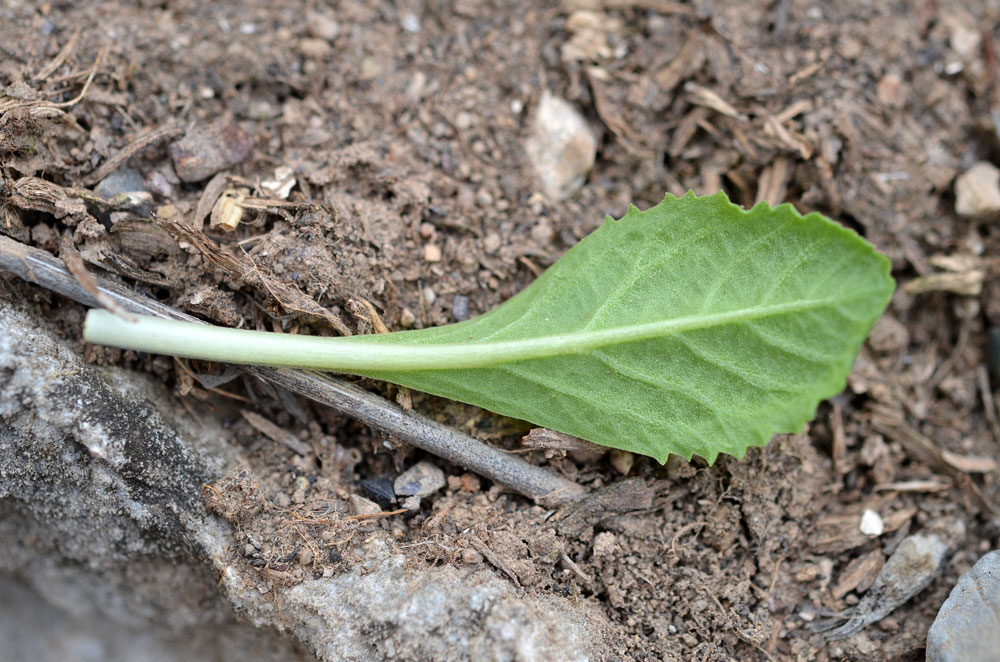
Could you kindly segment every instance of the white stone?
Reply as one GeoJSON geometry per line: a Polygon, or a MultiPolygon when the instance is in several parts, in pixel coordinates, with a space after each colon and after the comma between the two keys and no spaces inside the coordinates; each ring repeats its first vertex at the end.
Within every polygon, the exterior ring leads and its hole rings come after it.
{"type": "Polygon", "coordinates": [[[586,120],[574,107],[564,100],[545,91],[542,95],[534,114],[530,135],[526,144],[526,151],[539,178],[542,190],[550,200],[563,200],[580,188],[596,160],[597,141],[586,120]]]}
{"type": "Polygon", "coordinates": [[[956,212],[963,217],[983,220],[1000,217],[1000,169],[988,162],[978,162],[967,171],[958,177],[955,182],[956,212]]]}
{"type": "Polygon", "coordinates": [[[875,510],[867,509],[863,512],[859,528],[862,533],[869,536],[878,536],[882,534],[884,530],[884,523],[880,515],[875,510]]]}

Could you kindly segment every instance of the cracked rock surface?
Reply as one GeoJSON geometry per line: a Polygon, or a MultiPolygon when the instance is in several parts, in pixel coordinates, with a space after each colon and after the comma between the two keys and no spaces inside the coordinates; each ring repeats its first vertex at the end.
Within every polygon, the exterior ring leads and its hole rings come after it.
{"type": "Polygon", "coordinates": [[[0,637],[11,660],[178,660],[182,659],[329,660],[597,660],[586,613],[567,600],[525,596],[487,569],[412,568],[380,538],[370,541],[365,562],[339,576],[317,579],[269,594],[223,559],[233,536],[228,524],[205,512],[201,487],[240,465],[239,453],[224,442],[228,434],[209,418],[197,427],[176,404],[170,393],[144,375],[89,365],[29,311],[0,288],[0,537],[6,548],[0,559],[0,637]]]}

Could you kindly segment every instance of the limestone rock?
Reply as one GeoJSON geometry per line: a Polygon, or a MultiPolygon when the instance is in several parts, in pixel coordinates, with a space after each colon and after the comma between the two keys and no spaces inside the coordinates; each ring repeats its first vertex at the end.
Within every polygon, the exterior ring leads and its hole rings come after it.
{"type": "Polygon", "coordinates": [[[540,180],[542,190],[549,199],[555,201],[565,199],[580,188],[596,160],[597,141],[587,122],[575,108],[563,99],[554,96],[546,91],[542,95],[534,115],[531,132],[526,145],[526,151],[540,180]]]}
{"type": "Polygon", "coordinates": [[[958,177],[955,182],[956,212],[961,216],[974,219],[985,220],[994,219],[1000,217],[1000,169],[988,162],[978,162],[967,171],[958,177]]]}
{"type": "Polygon", "coordinates": [[[391,536],[373,536],[357,564],[342,574],[262,593],[258,579],[227,560],[234,543],[230,525],[206,511],[202,488],[246,462],[238,447],[226,444],[227,432],[208,416],[196,426],[167,390],[142,374],[90,365],[22,305],[13,303],[0,286],[0,541],[0,595],[25,594],[18,602],[42,617],[27,620],[0,600],[0,658],[43,660],[83,659],[180,661],[189,659],[306,661],[316,659],[345,662],[378,659],[426,662],[481,659],[550,661],[600,659],[599,642],[607,622],[584,603],[556,597],[519,595],[511,584],[488,568],[414,567],[392,548],[391,536]],[[73,656],[81,645],[97,656],[73,656]],[[32,625],[27,636],[21,636],[25,621],[32,625]],[[145,637],[146,645],[134,644],[134,637],[145,637]]]}

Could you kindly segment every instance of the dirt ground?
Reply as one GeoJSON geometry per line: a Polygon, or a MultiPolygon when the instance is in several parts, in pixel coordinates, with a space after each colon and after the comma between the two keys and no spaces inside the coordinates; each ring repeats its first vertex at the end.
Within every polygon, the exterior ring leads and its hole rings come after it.
{"type": "MultiPolygon", "coordinates": [[[[556,527],[541,507],[432,457],[448,476],[447,487],[413,513],[364,521],[343,519],[362,478],[393,477],[424,455],[302,400],[236,379],[210,390],[191,376],[210,367],[84,345],[79,339],[83,309],[9,278],[4,285],[37,302],[93,362],[123,362],[159,374],[195,416],[221,416],[250,459],[247,475],[221,480],[218,491],[252,488],[253,504],[230,515],[239,534],[232,559],[258,571],[262,589],[344,571],[358,561],[361,538],[384,533],[415,564],[490,564],[528,591],[559,594],[598,604],[610,625],[605,657],[626,660],[919,660],[930,623],[958,576],[1000,541],[997,516],[1000,434],[987,336],[1000,322],[996,226],[958,218],[954,210],[953,179],[976,161],[1000,158],[991,112],[1000,111],[1000,7],[989,0],[886,2],[575,0],[556,3],[401,0],[397,2],[40,2],[11,0],[0,7],[0,147],[4,206],[0,231],[60,255],[74,251],[165,302],[220,324],[295,333],[371,333],[368,301],[391,330],[444,324],[489,310],[517,292],[608,215],[655,204],[665,193],[726,191],[736,203],[793,202],[802,212],[818,210],[859,231],[892,259],[900,289],[860,355],[846,392],[822,406],[804,434],[777,438],[740,461],[724,456],[714,465],[636,458],[628,476],[639,479],[645,507],[570,531],[556,527]],[[828,642],[809,628],[822,614],[854,606],[903,536],[926,531],[948,532],[952,556],[930,587],[881,622],[845,640],[828,642]],[[61,187],[94,188],[94,171],[151,131],[164,131],[119,162],[143,177],[157,215],[204,231],[238,263],[230,269],[200,252],[196,243],[121,211],[90,211],[55,201],[17,204],[15,182],[29,175],[61,187]],[[597,163],[581,189],[561,202],[543,196],[524,147],[533,108],[546,90],[581,110],[598,137],[597,163]],[[264,202],[228,234],[205,223],[214,183],[177,179],[167,146],[190,126],[205,128],[221,150],[249,154],[227,170],[264,202]],[[240,411],[253,411],[306,443],[304,456],[272,441],[240,411]],[[876,539],[859,534],[857,522],[866,507],[881,513],[888,531],[876,539]],[[285,166],[297,181],[286,201],[265,186],[285,166]]],[[[413,408],[494,444],[515,448],[527,427],[469,407],[413,393],[413,408]]],[[[530,458],[593,489],[623,480],[608,459],[536,452],[530,458]]]]}

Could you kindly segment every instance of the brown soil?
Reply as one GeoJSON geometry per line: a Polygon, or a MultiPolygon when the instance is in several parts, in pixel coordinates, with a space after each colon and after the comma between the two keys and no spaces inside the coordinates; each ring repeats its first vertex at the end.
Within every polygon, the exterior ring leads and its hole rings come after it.
{"type": "MultiPolygon", "coordinates": [[[[346,518],[360,479],[394,475],[423,455],[309,403],[238,380],[208,391],[188,374],[208,368],[80,345],[93,361],[127,361],[174,384],[194,416],[222,416],[249,457],[247,473],[225,478],[207,491],[209,508],[232,520],[239,534],[233,560],[258,569],[262,589],[336,573],[358,562],[362,539],[384,534],[416,564],[489,564],[528,591],[551,592],[598,604],[609,622],[608,660],[921,659],[926,630],[958,575],[1000,542],[997,520],[983,508],[1000,497],[997,474],[951,471],[919,451],[921,440],[956,454],[1000,460],[1000,431],[988,366],[987,333],[1000,319],[992,249],[1000,238],[995,226],[960,220],[953,211],[952,180],[975,161],[1000,154],[989,116],[1000,107],[997,78],[1000,14],[989,0],[809,3],[792,0],[744,3],[570,0],[563,3],[397,2],[245,2],[6,2],[0,12],[0,112],[5,200],[15,180],[31,175],[61,187],[92,188],[91,173],[150,130],[239,124],[253,142],[251,156],[229,171],[252,189],[286,165],[298,181],[288,201],[249,212],[234,233],[206,229],[233,263],[213,261],[192,243],[115,211],[46,204],[5,206],[0,230],[56,253],[72,242],[87,262],[109,269],[170,304],[222,324],[288,332],[370,333],[369,301],[391,330],[412,315],[416,328],[454,322],[456,295],[468,298],[471,315],[491,309],[519,290],[608,215],[657,203],[665,193],[725,191],[739,203],[792,201],[802,211],[819,210],[855,228],[891,257],[900,283],[938,272],[942,255],[962,257],[947,269],[986,276],[983,293],[959,294],[942,287],[914,295],[899,291],[862,352],[847,391],[823,406],[805,434],[778,438],[739,461],[724,457],[714,464],[636,460],[638,510],[562,528],[543,509],[431,457],[449,475],[448,486],[415,513],[367,520],[346,518]],[[808,627],[818,612],[855,605],[870,581],[855,571],[861,558],[878,565],[909,532],[957,529],[949,563],[929,588],[883,621],[843,641],[828,643],[808,627]],[[531,110],[546,89],[581,108],[600,137],[597,165],[583,188],[562,203],[543,198],[523,148],[531,110]],[[312,447],[304,456],[273,442],[239,413],[252,409],[312,447]],[[881,512],[891,529],[876,540],[857,534],[859,515],[868,506],[881,512]],[[944,489],[913,492],[875,489],[888,483],[934,478],[944,489]],[[39,114],[37,101],[72,102],[39,114]],[[428,243],[440,248],[440,261],[426,261],[428,243]]],[[[178,182],[167,151],[177,132],[137,150],[126,166],[158,182],[156,213],[195,226],[206,182],[178,182]]],[[[493,443],[515,443],[524,427],[465,406],[413,394],[414,408],[493,443]]],[[[607,460],[538,455],[536,460],[595,489],[622,480],[607,460]]],[[[77,340],[83,310],[8,278],[3,285],[35,300],[77,340]]],[[[220,134],[225,148],[240,148],[231,132],[220,134]]]]}

